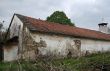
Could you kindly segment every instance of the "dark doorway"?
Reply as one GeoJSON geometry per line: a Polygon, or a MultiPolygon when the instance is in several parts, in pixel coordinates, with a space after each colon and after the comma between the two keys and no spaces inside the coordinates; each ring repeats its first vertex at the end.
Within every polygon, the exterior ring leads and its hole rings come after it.
{"type": "Polygon", "coordinates": [[[4,60],[3,59],[3,48],[1,44],[0,46],[0,61],[4,60]]]}

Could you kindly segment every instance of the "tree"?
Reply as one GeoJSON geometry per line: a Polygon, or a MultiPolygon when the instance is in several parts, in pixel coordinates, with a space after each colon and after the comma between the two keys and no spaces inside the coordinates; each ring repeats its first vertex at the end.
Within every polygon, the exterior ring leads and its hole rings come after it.
{"type": "Polygon", "coordinates": [[[0,21],[0,32],[3,27],[3,25],[0,21]]]}
{"type": "Polygon", "coordinates": [[[3,26],[4,21],[2,22],[0,22],[0,43],[4,41],[4,37],[6,33],[6,32],[3,31],[4,27],[3,26]]]}
{"type": "Polygon", "coordinates": [[[74,26],[74,22],[73,24],[69,18],[68,18],[64,12],[60,11],[56,11],[48,17],[47,18],[46,20],[50,22],[53,22],[63,24],[67,25],[74,26]]]}

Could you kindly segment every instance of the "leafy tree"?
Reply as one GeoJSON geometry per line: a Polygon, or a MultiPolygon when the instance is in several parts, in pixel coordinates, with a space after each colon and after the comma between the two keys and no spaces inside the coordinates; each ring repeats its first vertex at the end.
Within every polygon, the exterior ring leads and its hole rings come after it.
{"type": "Polygon", "coordinates": [[[56,11],[48,17],[47,18],[46,20],[50,22],[53,22],[63,24],[67,25],[74,26],[74,22],[73,24],[69,18],[68,18],[64,12],[60,11],[56,11]]]}

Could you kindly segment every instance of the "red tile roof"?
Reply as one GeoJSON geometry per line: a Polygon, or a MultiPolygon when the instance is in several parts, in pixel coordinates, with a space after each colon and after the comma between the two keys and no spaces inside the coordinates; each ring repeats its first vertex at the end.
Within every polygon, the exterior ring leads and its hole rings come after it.
{"type": "Polygon", "coordinates": [[[71,36],[75,37],[86,38],[93,39],[106,40],[110,41],[110,35],[108,34],[103,33],[98,31],[86,29],[77,27],[70,26],[66,25],[62,25],[57,23],[48,22],[46,21],[33,18],[21,15],[17,14],[14,15],[17,15],[20,20],[32,31],[33,31],[37,32],[35,31],[43,32],[47,33],[60,34],[71,36]]]}

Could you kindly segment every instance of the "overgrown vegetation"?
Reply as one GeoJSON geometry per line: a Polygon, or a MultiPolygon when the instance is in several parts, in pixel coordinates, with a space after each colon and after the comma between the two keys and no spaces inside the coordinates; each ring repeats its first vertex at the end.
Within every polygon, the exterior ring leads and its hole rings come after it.
{"type": "Polygon", "coordinates": [[[22,61],[18,62],[20,61],[10,62],[1,62],[0,65],[0,71],[103,71],[105,70],[103,70],[104,68],[107,69],[105,71],[109,71],[110,71],[110,70],[107,70],[108,69],[110,69],[110,52],[105,52],[107,53],[103,53],[93,54],[89,56],[78,58],[72,58],[56,59],[39,59],[35,61],[22,61]],[[102,67],[103,65],[103,68],[102,67]]]}

